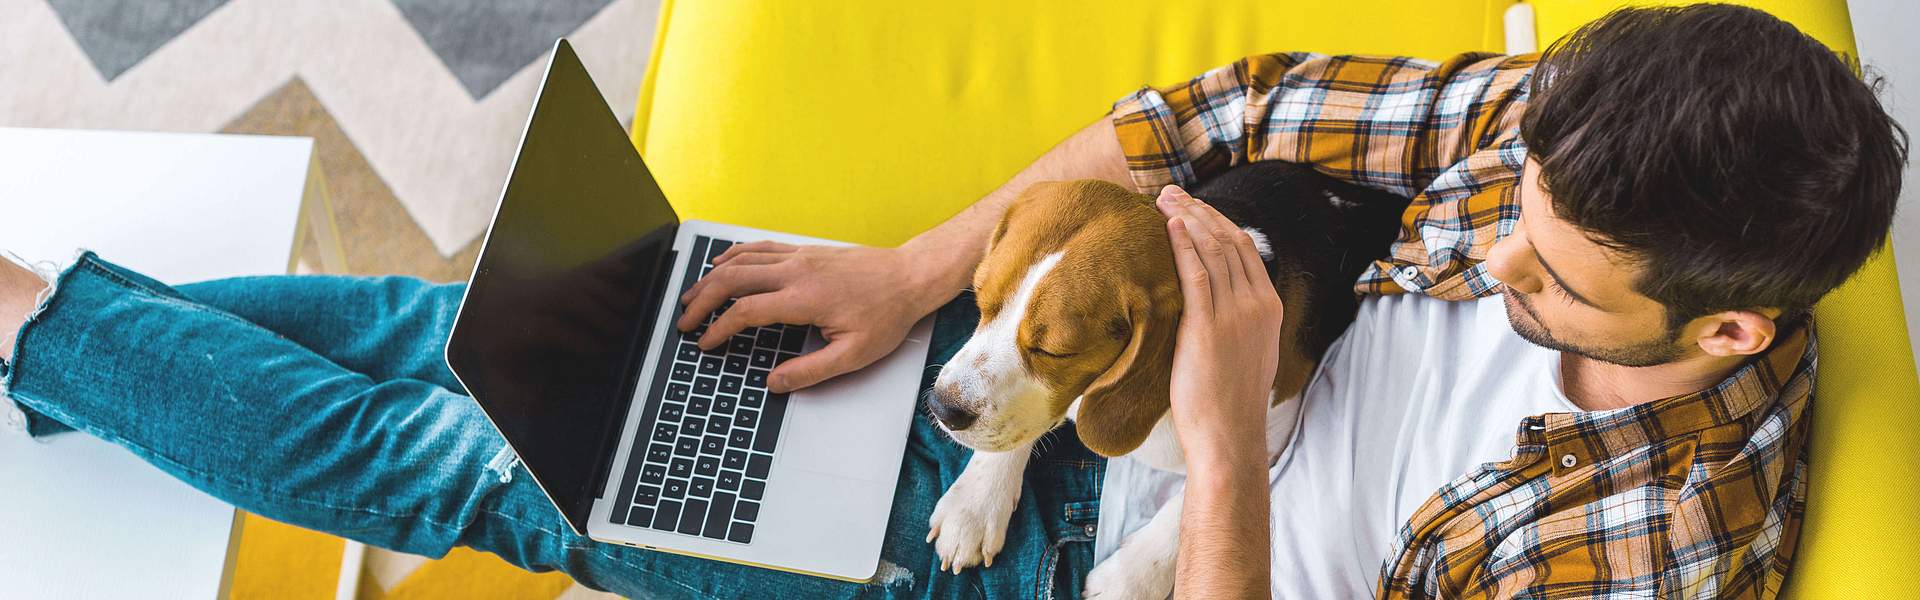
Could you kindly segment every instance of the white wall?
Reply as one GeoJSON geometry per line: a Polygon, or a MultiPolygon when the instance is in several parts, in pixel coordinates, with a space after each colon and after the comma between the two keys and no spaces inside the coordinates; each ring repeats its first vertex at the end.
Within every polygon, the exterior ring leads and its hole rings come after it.
{"type": "MultiPolygon", "coordinates": [[[[1848,0],[1857,46],[1863,62],[1886,77],[1888,86],[1882,96],[1890,111],[1906,130],[1920,141],[1920,39],[1920,3],[1913,0],[1848,0]]],[[[1905,171],[1902,197],[1893,229],[1893,242],[1910,338],[1915,345],[1916,362],[1920,366],[1920,160],[1912,160],[1905,171]]]]}

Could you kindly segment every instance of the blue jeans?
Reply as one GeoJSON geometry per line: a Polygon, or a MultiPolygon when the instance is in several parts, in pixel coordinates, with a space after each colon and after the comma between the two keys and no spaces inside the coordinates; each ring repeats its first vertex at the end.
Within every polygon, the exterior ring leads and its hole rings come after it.
{"type": "MultiPolygon", "coordinates": [[[[575,535],[507,451],[503,441],[446,368],[441,354],[464,284],[436,285],[412,279],[317,276],[248,277],[170,287],[88,254],[62,275],[45,307],[20,330],[14,362],[5,365],[6,386],[36,436],[74,429],[116,443],[179,479],[252,513],[394,550],[439,558],[458,544],[493,553],[530,571],[562,570],[587,586],[637,598],[1078,598],[1089,566],[1103,464],[1067,427],[1031,462],[1002,554],[993,567],[945,574],[926,536],[931,508],[964,467],[969,451],[945,438],[920,414],[912,428],[882,555],[881,576],[866,585],[600,543],[575,535]]],[[[953,354],[978,321],[969,295],[940,310],[931,360],[935,365],[953,354]]]]}

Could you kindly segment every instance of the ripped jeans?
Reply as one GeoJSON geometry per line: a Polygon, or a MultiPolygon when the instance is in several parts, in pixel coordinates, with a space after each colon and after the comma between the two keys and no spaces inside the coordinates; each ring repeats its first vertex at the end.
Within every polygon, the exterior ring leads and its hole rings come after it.
{"type": "MultiPolygon", "coordinates": [[[[239,278],[170,287],[87,254],[59,277],[54,294],[20,332],[14,362],[4,365],[7,389],[36,437],[74,429],[123,446],[158,468],[226,502],[262,516],[398,551],[439,558],[457,544],[492,553],[531,571],[564,571],[586,586],[639,598],[1078,598],[1089,567],[1104,460],[1084,448],[1069,427],[1052,433],[1028,468],[1020,500],[995,566],[945,574],[926,535],[933,506],[963,468],[971,452],[940,435],[921,412],[911,430],[877,578],[865,585],[595,542],[575,535],[506,449],[505,444],[446,368],[441,354],[464,286],[390,277],[279,276],[239,278]]],[[[970,295],[940,310],[930,361],[938,364],[958,350],[978,320],[970,295]]]]}

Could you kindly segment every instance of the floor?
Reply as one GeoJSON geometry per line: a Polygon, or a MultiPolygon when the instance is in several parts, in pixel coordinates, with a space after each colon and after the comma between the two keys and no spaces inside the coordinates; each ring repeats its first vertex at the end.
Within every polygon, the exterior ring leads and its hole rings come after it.
{"type": "MultiPolygon", "coordinates": [[[[345,271],[354,274],[405,274],[443,282],[464,279],[471,270],[478,244],[499,194],[554,37],[568,37],[623,124],[629,122],[652,42],[659,0],[0,0],[0,109],[0,126],[312,136],[345,253],[345,271]]],[[[613,598],[578,587],[563,576],[532,576],[485,555],[457,553],[440,562],[375,550],[369,554],[360,599],[383,598],[613,598]]],[[[250,517],[243,539],[233,598],[333,598],[341,543],[338,539],[250,517]]],[[[303,269],[319,265],[317,246],[304,249],[303,269]]]]}

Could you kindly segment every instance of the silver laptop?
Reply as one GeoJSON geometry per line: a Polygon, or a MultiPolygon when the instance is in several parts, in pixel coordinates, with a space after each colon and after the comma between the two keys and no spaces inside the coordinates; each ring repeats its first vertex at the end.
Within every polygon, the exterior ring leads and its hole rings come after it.
{"type": "Polygon", "coordinates": [[[928,348],[932,317],[915,325],[900,348],[867,368],[791,394],[767,393],[766,375],[775,366],[825,345],[815,328],[791,325],[750,328],[714,350],[702,351],[693,343],[706,328],[685,335],[672,326],[683,311],[676,298],[711,269],[711,261],[732,244],[765,239],[794,244],[847,245],[805,236],[678,218],[565,39],[557,43],[446,348],[447,363],[574,531],[596,540],[855,581],[871,580],[877,566],[928,348]]]}

